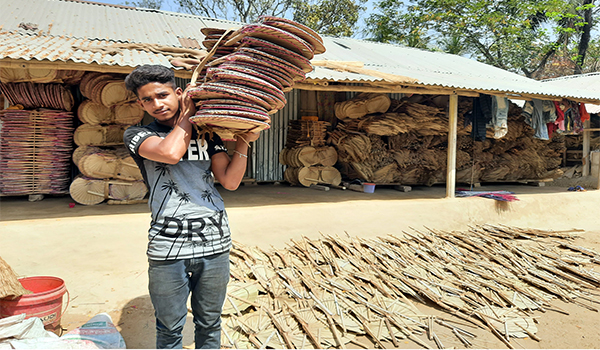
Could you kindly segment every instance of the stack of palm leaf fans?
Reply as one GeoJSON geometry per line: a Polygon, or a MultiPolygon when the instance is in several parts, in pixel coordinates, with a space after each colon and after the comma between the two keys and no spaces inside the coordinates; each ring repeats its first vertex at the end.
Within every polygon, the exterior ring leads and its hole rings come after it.
{"type": "Polygon", "coordinates": [[[49,68],[27,68],[21,67],[17,68],[1,67],[0,70],[0,81],[7,83],[56,83],[70,85],[77,85],[85,73],[85,71],[75,70],[61,70],[49,68]]]}
{"type": "Polygon", "coordinates": [[[207,28],[202,31],[206,37],[203,43],[210,52],[197,67],[191,82],[196,87],[190,90],[190,95],[197,103],[197,114],[190,118],[203,132],[216,133],[224,140],[234,140],[240,133],[261,131],[270,128],[270,115],[284,107],[286,103],[285,93],[293,88],[294,83],[305,79],[305,74],[313,70],[309,60],[316,54],[325,53],[322,38],[311,29],[297,22],[277,17],[261,16],[258,23],[248,24],[235,31],[226,31],[221,29],[207,28]]]}
{"type": "Polygon", "coordinates": [[[64,86],[60,84],[41,84],[28,82],[22,83],[0,83],[0,91],[9,101],[11,105],[21,105],[25,109],[47,108],[57,110],[71,111],[74,105],[74,99],[72,93],[64,86]]]}
{"type": "Polygon", "coordinates": [[[66,193],[69,183],[70,156],[72,152],[72,141],[73,129],[72,124],[73,116],[71,112],[59,110],[42,109],[30,110],[7,109],[0,111],[0,121],[2,125],[0,136],[0,193],[7,195],[23,195],[62,194],[66,193]]]}
{"type": "Polygon", "coordinates": [[[330,185],[339,185],[341,181],[341,175],[339,171],[333,167],[336,163],[338,158],[337,152],[335,148],[331,146],[327,146],[325,139],[327,133],[326,129],[329,123],[324,121],[320,121],[315,117],[308,116],[298,120],[290,121],[286,143],[286,147],[282,149],[279,155],[279,162],[287,167],[284,173],[284,177],[286,181],[294,185],[302,185],[308,187],[319,184],[330,185]]]}
{"type": "Polygon", "coordinates": [[[80,87],[82,95],[88,98],[78,107],[78,118],[83,124],[77,128],[74,135],[75,143],[79,146],[73,154],[73,161],[82,173],[72,183],[70,187],[71,197],[77,202],[84,205],[91,205],[98,204],[108,199],[110,204],[118,200],[120,204],[127,203],[136,203],[144,198],[148,190],[143,182],[141,172],[123,145],[123,133],[130,126],[138,123],[144,118],[144,110],[135,102],[136,96],[125,88],[123,77],[111,74],[87,73],[82,79],[80,87]]]}
{"type": "Polygon", "coordinates": [[[74,135],[75,143],[79,146],[111,146],[123,144],[123,134],[128,126],[137,124],[143,119],[144,113],[143,109],[133,101],[137,100],[134,94],[126,89],[123,76],[90,72],[83,76],[80,85],[80,92],[89,99],[82,102],[78,109],[78,117],[83,124],[77,128],[74,135]]]}

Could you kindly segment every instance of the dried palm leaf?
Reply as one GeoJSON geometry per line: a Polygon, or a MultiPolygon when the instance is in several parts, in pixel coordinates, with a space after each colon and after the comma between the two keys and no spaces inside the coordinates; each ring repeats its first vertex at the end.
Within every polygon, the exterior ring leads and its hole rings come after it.
{"type": "Polygon", "coordinates": [[[246,300],[254,303],[258,297],[258,286],[254,283],[242,283],[233,281],[227,285],[227,297],[223,307],[222,315],[228,315],[234,313],[239,314],[253,305],[244,301],[240,301],[240,299],[246,300]]]}
{"type": "Polygon", "coordinates": [[[32,292],[24,288],[18,280],[17,276],[14,271],[11,267],[5,260],[0,257],[0,299],[7,298],[14,298],[22,296],[22,295],[31,294],[32,292]]]}

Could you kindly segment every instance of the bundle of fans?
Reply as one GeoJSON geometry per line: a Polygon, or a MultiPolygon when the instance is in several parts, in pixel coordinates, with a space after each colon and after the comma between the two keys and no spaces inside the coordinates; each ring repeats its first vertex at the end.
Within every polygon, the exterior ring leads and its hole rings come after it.
{"type": "Polygon", "coordinates": [[[286,105],[285,92],[292,90],[294,83],[305,80],[305,74],[312,71],[310,60],[316,55],[326,51],[321,37],[311,29],[297,22],[277,17],[264,16],[259,18],[259,23],[248,24],[235,31],[212,28],[205,28],[201,31],[205,36],[203,44],[211,53],[199,68],[198,85],[188,91],[196,104],[197,113],[189,119],[204,131],[217,133],[223,140],[234,140],[237,135],[247,132],[255,132],[268,129],[270,124],[270,116],[286,105]]]}

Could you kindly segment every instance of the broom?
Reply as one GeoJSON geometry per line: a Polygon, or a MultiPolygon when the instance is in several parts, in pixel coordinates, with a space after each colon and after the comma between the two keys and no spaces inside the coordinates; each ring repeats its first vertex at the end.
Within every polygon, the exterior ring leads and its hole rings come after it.
{"type": "Polygon", "coordinates": [[[24,288],[20,282],[19,282],[15,273],[9,265],[0,256],[0,299],[8,297],[12,297],[15,298],[27,294],[31,294],[32,292],[24,288]]]}

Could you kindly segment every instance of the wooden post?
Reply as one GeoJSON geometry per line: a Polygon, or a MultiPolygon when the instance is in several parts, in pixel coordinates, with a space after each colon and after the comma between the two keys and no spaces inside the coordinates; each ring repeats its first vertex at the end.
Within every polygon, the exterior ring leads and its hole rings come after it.
{"type": "Polygon", "coordinates": [[[599,189],[600,191],[600,161],[599,159],[598,166],[598,176],[597,189],[599,189]]]}
{"type": "Polygon", "coordinates": [[[600,161],[599,159],[598,166],[598,176],[597,189],[599,189],[600,191],[600,161]]]}
{"type": "Polygon", "coordinates": [[[585,129],[590,129],[590,119],[584,122],[583,142],[582,165],[583,165],[582,176],[586,176],[590,175],[590,165],[591,161],[590,154],[590,140],[591,132],[585,129]]]}
{"type": "Polygon", "coordinates": [[[456,169],[457,135],[458,105],[458,95],[452,94],[449,99],[449,123],[448,146],[447,167],[446,198],[455,198],[456,176],[456,169]]]}

